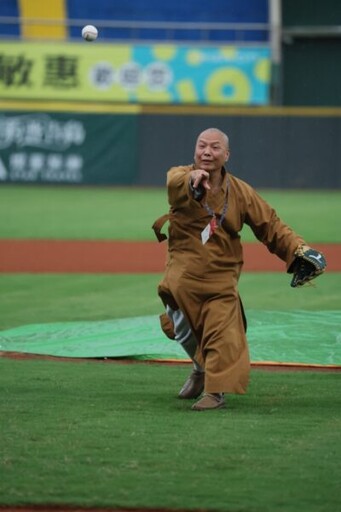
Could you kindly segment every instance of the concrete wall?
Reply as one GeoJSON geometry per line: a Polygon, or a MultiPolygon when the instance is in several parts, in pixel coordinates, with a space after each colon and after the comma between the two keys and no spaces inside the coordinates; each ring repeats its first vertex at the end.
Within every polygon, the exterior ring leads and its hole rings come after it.
{"type": "Polygon", "coordinates": [[[207,127],[216,127],[227,133],[230,139],[231,156],[228,165],[229,171],[257,187],[280,188],[339,188],[341,184],[341,117],[329,115],[300,115],[287,112],[287,115],[227,115],[141,115],[138,122],[138,139],[139,143],[138,164],[139,173],[137,183],[143,185],[164,185],[166,171],[170,166],[192,163],[195,141],[198,134],[207,127]]]}

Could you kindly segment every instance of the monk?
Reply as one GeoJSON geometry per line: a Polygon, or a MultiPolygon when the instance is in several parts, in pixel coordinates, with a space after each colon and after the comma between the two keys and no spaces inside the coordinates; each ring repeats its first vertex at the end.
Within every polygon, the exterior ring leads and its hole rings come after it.
{"type": "Polygon", "coordinates": [[[283,260],[289,269],[298,246],[305,244],[304,240],[280,219],[273,208],[249,185],[226,170],[230,153],[228,136],[217,128],[208,128],[197,137],[194,155],[194,164],[174,167],[167,172],[167,184],[170,213],[156,221],[153,227],[160,240],[167,237],[160,232],[164,221],[169,219],[169,230],[168,253],[165,274],[158,288],[158,293],[167,311],[161,317],[161,325],[166,335],[179,341],[193,361],[194,368],[179,394],[180,398],[193,399],[203,395],[192,405],[192,409],[198,411],[219,409],[225,407],[225,394],[233,393],[244,394],[247,390],[250,368],[249,353],[246,335],[246,321],[238,290],[238,282],[244,262],[240,234],[244,224],[249,225],[255,235],[269,250],[283,260]]]}

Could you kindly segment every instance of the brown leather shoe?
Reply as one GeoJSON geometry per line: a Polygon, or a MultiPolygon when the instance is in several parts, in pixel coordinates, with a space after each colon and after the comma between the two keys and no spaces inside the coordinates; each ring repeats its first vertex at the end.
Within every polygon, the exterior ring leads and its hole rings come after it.
{"type": "Polygon", "coordinates": [[[201,411],[218,409],[227,407],[226,406],[223,394],[222,395],[205,393],[203,397],[197,402],[192,406],[192,410],[201,411]]]}
{"type": "Polygon", "coordinates": [[[192,399],[196,398],[200,396],[204,389],[204,380],[205,376],[204,372],[200,372],[196,370],[193,370],[181,389],[178,395],[179,398],[184,399],[192,399]]]}

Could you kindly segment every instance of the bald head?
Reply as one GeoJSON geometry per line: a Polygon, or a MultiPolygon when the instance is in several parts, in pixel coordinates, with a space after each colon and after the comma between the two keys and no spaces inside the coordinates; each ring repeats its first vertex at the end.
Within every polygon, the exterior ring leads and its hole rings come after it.
{"type": "Polygon", "coordinates": [[[229,140],[226,134],[217,128],[208,128],[199,134],[196,143],[194,155],[194,161],[196,168],[215,173],[215,172],[220,173],[222,168],[229,158],[229,140]]]}
{"type": "Polygon", "coordinates": [[[205,138],[206,136],[210,136],[210,139],[212,136],[216,136],[218,140],[223,143],[225,149],[228,150],[229,148],[229,139],[227,135],[224,132],[217,128],[208,128],[199,134],[198,138],[197,139],[197,143],[201,138],[205,138]]]}

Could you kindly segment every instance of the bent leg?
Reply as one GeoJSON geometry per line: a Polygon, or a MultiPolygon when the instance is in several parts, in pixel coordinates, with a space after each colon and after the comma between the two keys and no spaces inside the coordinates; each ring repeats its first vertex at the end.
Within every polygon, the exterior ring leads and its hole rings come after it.
{"type": "Polygon", "coordinates": [[[179,398],[186,399],[192,399],[200,396],[204,388],[204,370],[198,362],[195,357],[198,345],[195,337],[186,318],[180,309],[174,310],[168,306],[166,306],[166,311],[168,316],[173,324],[174,328],[175,340],[182,346],[193,362],[194,369],[182,387],[178,395],[179,398]]]}
{"type": "Polygon", "coordinates": [[[180,309],[174,311],[170,306],[166,306],[166,312],[172,322],[174,327],[175,339],[183,348],[189,356],[193,362],[195,370],[203,372],[204,370],[197,360],[195,356],[198,346],[197,341],[192,331],[190,326],[183,313],[180,309]]]}

